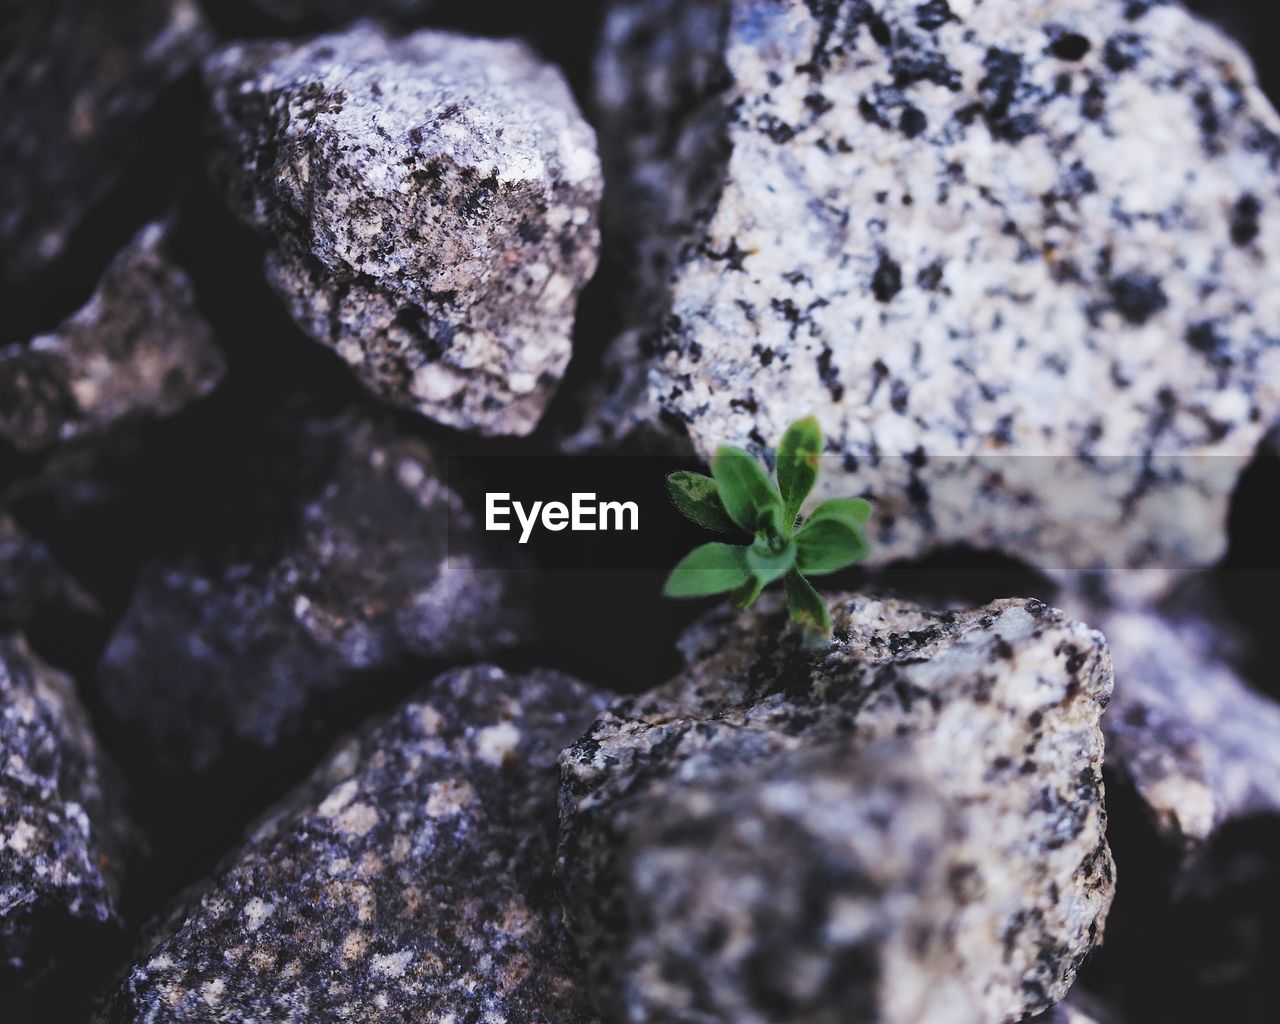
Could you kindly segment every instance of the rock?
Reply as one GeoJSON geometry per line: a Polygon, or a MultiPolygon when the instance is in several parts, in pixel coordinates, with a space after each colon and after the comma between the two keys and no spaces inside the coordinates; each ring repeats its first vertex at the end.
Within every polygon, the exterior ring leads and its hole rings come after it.
{"type": "Polygon", "coordinates": [[[340,25],[362,17],[378,14],[396,17],[414,17],[424,15],[432,5],[432,0],[344,0],[253,0],[255,6],[264,12],[286,23],[298,23],[340,25]]]}
{"type": "Polygon", "coordinates": [[[1115,885],[1102,801],[1100,717],[1112,685],[1109,659],[1101,636],[1037,601],[1011,600],[964,612],[928,612],[897,601],[852,597],[835,603],[835,643],[813,652],[785,632],[779,601],[739,618],[712,616],[683,640],[689,668],[661,688],[614,705],[562,758],[560,862],[569,924],[588,961],[594,993],[608,1016],[633,1021],[1014,1021],[1063,997],[1085,955],[1100,939],[1115,885]]]}
{"type": "Polygon", "coordinates": [[[1114,700],[1104,722],[1109,763],[1118,767],[1130,780],[1166,837],[1191,847],[1206,841],[1227,821],[1256,814],[1280,814],[1280,705],[1249,688],[1215,649],[1215,628],[1208,620],[1168,617],[1152,609],[1122,611],[1097,618],[1114,658],[1116,681],[1114,700]]]}
{"type": "Polygon", "coordinates": [[[56,442],[98,433],[117,423],[146,416],[167,417],[213,390],[225,371],[225,361],[214,340],[213,330],[197,309],[193,287],[186,273],[173,263],[167,251],[167,228],[158,222],[143,229],[111,263],[91,300],[52,333],[0,350],[0,437],[22,451],[40,450],[56,442]]]}
{"type": "Polygon", "coordinates": [[[107,704],[121,719],[139,726],[159,750],[199,768],[210,765],[232,739],[267,748],[297,731],[309,702],[363,673],[392,666],[406,657],[468,658],[501,650],[529,637],[532,618],[516,573],[498,565],[459,498],[442,481],[437,464],[423,442],[395,434],[387,425],[351,415],[305,426],[304,455],[320,465],[318,492],[299,510],[295,529],[257,550],[203,552],[144,569],[131,604],[104,654],[98,680],[107,704]]]}
{"type": "Polygon", "coordinates": [[[45,610],[60,610],[94,614],[99,611],[96,603],[77,581],[62,569],[46,545],[26,535],[0,502],[0,629],[28,626],[45,610]]]}
{"type": "Polygon", "coordinates": [[[577,293],[596,268],[598,240],[596,212],[602,185],[593,132],[582,119],[559,72],[538,60],[524,44],[425,31],[394,40],[366,22],[306,43],[248,43],[229,46],[206,62],[205,73],[213,104],[214,171],[235,211],[268,238],[267,273],[299,323],[311,336],[335,349],[375,394],[456,428],[488,434],[528,434],[538,422],[568,363],[577,293]]]}
{"type": "Polygon", "coordinates": [[[35,975],[76,948],[70,937],[84,929],[92,930],[118,924],[118,899],[130,837],[115,773],[103,756],[69,677],[49,667],[33,654],[20,634],[0,634],[0,983],[8,975],[35,975]]]}
{"type": "Polygon", "coordinates": [[[110,189],[129,155],[138,124],[167,85],[193,66],[208,48],[212,38],[194,0],[129,0],[108,7],[84,0],[58,2],[25,4],[13,9],[0,50],[0,78],[4,83],[6,117],[0,125],[0,198],[0,276],[19,281],[54,260],[85,213],[110,189]]]}
{"type": "Polygon", "coordinates": [[[620,228],[620,260],[637,268],[630,327],[606,376],[614,389],[574,443],[610,443],[640,425],[674,424],[702,457],[724,442],[767,448],[794,419],[816,413],[828,437],[830,493],[865,490],[878,501],[872,557],[882,562],[957,542],[1023,555],[1045,571],[1158,568],[1164,575],[1214,561],[1225,549],[1225,510],[1239,472],[1280,408],[1280,296],[1268,286],[1280,255],[1280,125],[1239,48],[1174,4],[929,2],[833,3],[752,0],[677,5],[669,0],[629,0],[613,6],[599,63],[602,147],[611,182],[606,222],[620,228]]]}
{"type": "Polygon", "coordinates": [[[129,972],[109,1016],[112,1021],[206,1021],[211,1013],[223,1024],[265,1020],[298,1021],[484,1020],[568,1024],[591,1021],[572,945],[562,930],[554,885],[555,763],[558,752],[604,707],[604,700],[566,676],[540,670],[514,677],[489,666],[446,673],[384,721],[341,744],[310,779],[270,811],[207,883],[187,896],[163,924],[158,939],[129,972]]]}

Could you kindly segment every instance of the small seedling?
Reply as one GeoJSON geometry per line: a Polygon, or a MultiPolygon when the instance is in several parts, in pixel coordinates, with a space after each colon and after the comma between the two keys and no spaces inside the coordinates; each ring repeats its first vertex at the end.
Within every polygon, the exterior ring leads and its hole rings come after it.
{"type": "Polygon", "coordinates": [[[707,543],[695,549],[673,569],[663,589],[666,596],[687,599],[728,593],[735,607],[748,608],[768,584],[784,578],[791,620],[803,626],[812,641],[826,641],[833,631],[829,610],[807,578],[837,572],[863,559],[870,549],[862,527],[871,515],[871,505],[861,498],[835,499],[821,503],[801,521],[800,508],[816,482],[823,439],[817,419],[810,417],[794,423],[781,439],[776,460],[776,483],[750,454],[740,448],[721,446],[711,463],[712,476],[684,471],[669,474],[666,485],[673,504],[686,518],[704,528],[746,539],[747,543],[707,543]]]}

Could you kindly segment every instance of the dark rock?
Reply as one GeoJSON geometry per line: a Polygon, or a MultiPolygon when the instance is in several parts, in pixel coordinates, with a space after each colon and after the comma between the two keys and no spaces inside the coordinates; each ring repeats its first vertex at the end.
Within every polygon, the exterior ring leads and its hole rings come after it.
{"type": "Polygon", "coordinates": [[[196,307],[194,290],[188,276],[172,262],[167,250],[167,228],[154,223],[141,231],[110,265],[90,301],[52,333],[0,351],[0,437],[21,450],[39,450],[56,442],[100,432],[124,420],[171,415],[213,389],[224,374],[225,362],[210,327],[196,307]]]}
{"type": "Polygon", "coordinates": [[[416,17],[425,14],[433,5],[433,0],[252,0],[253,4],[262,11],[286,23],[296,23],[340,25],[362,17],[385,15],[396,17],[416,17]]]}
{"type": "Polygon", "coordinates": [[[118,926],[118,903],[126,856],[131,840],[118,783],[97,743],[70,678],[42,663],[19,634],[0,635],[0,986],[15,975],[28,978],[58,965],[82,971],[86,964],[66,961],[76,950],[72,935],[118,926]]]}
{"type": "Polygon", "coordinates": [[[1112,687],[1109,657],[1100,635],[1036,601],[1003,601],[968,612],[927,612],[899,602],[855,597],[837,600],[834,643],[814,652],[784,633],[784,615],[776,602],[739,618],[712,616],[683,640],[689,669],[654,692],[619,702],[562,756],[561,865],[569,924],[587,959],[595,996],[608,1014],[629,1021],[1014,1021],[1063,997],[1083,957],[1100,939],[1115,885],[1102,806],[1100,717],[1112,687]],[[910,743],[908,750],[884,754],[883,742],[910,743]]]}
{"type": "Polygon", "coordinates": [[[298,511],[296,527],[260,550],[203,553],[144,568],[132,602],[104,655],[99,680],[106,703],[120,718],[143,729],[152,743],[195,767],[209,765],[231,738],[266,747],[297,730],[310,700],[365,672],[390,666],[408,656],[463,659],[494,652],[529,637],[532,614],[520,598],[520,574],[497,566],[460,499],[443,483],[438,465],[423,442],[396,434],[385,424],[350,416],[305,426],[308,456],[319,462],[319,492],[298,511]]]}
{"type": "Polygon", "coordinates": [[[0,89],[6,112],[0,124],[0,277],[21,280],[55,259],[83,215],[110,188],[129,154],[137,124],[166,86],[197,62],[212,41],[194,0],[127,0],[107,5],[81,0],[52,0],[48,2],[9,5],[0,56],[0,89]]]}
{"type": "Polygon", "coordinates": [[[97,610],[96,603],[71,576],[62,569],[46,545],[26,535],[0,502],[0,629],[29,626],[45,610],[60,610],[94,614],[97,610]]]}
{"type": "Polygon", "coordinates": [[[216,1020],[224,1024],[271,1020],[324,1024],[341,1021],[505,1021],[511,1024],[583,1024],[592,1021],[572,944],[562,930],[553,876],[557,753],[605,706],[601,698],[567,676],[541,671],[511,677],[494,667],[448,672],[382,722],[341,743],[310,779],[268,813],[207,883],[186,896],[162,924],[155,941],[128,974],[109,1014],[113,1022],[216,1020]]]}
{"type": "Polygon", "coordinates": [[[527,434],[535,427],[568,365],[577,294],[597,266],[596,209],[603,184],[592,131],[582,118],[559,71],[539,60],[526,45],[425,31],[394,40],[367,22],[305,43],[247,43],[230,46],[208,60],[204,75],[211,93],[214,173],[239,216],[268,237],[267,275],[307,334],[335,349],[375,394],[455,427],[490,434],[527,434]]]}

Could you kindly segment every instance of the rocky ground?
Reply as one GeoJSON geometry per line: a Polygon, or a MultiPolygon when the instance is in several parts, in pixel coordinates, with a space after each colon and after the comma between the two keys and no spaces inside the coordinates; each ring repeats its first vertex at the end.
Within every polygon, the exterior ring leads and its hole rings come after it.
{"type": "Polygon", "coordinates": [[[567,0],[552,7],[495,0],[133,0],[111,7],[75,2],[14,4],[0,51],[0,1017],[28,1022],[472,1021],[745,1024],[1272,1021],[1280,931],[1280,546],[1274,526],[1280,490],[1280,86],[1260,5],[1233,0],[839,0],[567,0]],[[751,612],[662,600],[659,585],[691,536],[674,525],[628,564],[510,557],[482,527],[485,484],[512,463],[660,486],[663,468],[696,467],[723,441],[765,454],[789,421],[812,413],[823,423],[825,486],[874,500],[871,564],[822,580],[836,628],[828,645],[807,647],[769,595],[751,612]]]}

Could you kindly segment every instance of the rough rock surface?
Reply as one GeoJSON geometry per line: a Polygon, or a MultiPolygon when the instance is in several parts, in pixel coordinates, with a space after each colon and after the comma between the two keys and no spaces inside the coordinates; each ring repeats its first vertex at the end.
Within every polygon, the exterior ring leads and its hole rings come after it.
{"type": "Polygon", "coordinates": [[[213,330],[196,307],[194,289],[186,273],[173,263],[167,251],[167,228],[158,222],[143,229],[111,263],[91,300],[53,333],[0,350],[0,438],[23,450],[38,450],[53,443],[101,431],[121,421],[146,416],[168,416],[211,391],[224,374],[225,361],[213,338],[213,330]]]}
{"type": "Polygon", "coordinates": [[[115,922],[129,835],[113,770],[105,763],[70,678],[44,664],[30,650],[20,634],[0,634],[0,981],[5,971],[36,972],[61,953],[60,942],[74,926],[96,927],[115,922]]]}
{"type": "Polygon", "coordinates": [[[151,108],[162,89],[198,61],[212,41],[195,0],[131,0],[105,5],[87,0],[61,0],[55,2],[8,5],[4,40],[0,44],[0,87],[6,113],[0,124],[0,276],[19,280],[56,258],[82,216],[112,184],[127,158],[138,121],[151,108]]]}
{"type": "Polygon", "coordinates": [[[522,44],[423,31],[397,40],[364,23],[304,44],[254,43],[232,45],[209,59],[204,70],[212,97],[215,174],[240,217],[268,236],[267,274],[305,331],[339,352],[374,393],[458,428],[490,434],[525,434],[534,429],[569,361],[577,293],[597,266],[596,210],[603,186],[593,132],[582,119],[561,75],[522,44]]]}
{"type": "Polygon", "coordinates": [[[1238,47],[1175,4],[1074,0],[1058,3],[758,0],[678,5],[666,0],[632,0],[614,5],[599,66],[602,144],[610,177],[610,225],[622,223],[622,254],[641,268],[635,321],[607,378],[616,390],[584,435],[598,441],[658,420],[676,424],[703,456],[723,442],[771,446],[791,420],[814,413],[824,425],[832,458],[879,501],[873,557],[887,560],[957,540],[1021,553],[1048,570],[1208,564],[1224,551],[1224,514],[1237,474],[1280,408],[1280,296],[1270,285],[1280,253],[1280,123],[1238,47]]]}
{"type": "Polygon", "coordinates": [[[815,652],[785,635],[785,616],[776,603],[738,619],[715,615],[683,640],[688,669],[654,692],[619,702],[561,759],[561,866],[569,923],[589,963],[594,992],[607,1012],[631,1021],[1013,1021],[1063,997],[1087,951],[1099,940],[1115,884],[1102,804],[1100,716],[1112,688],[1109,659],[1101,635],[1036,601],[1005,600],[973,611],[932,613],[895,601],[856,597],[836,602],[834,643],[815,652]],[[884,754],[890,740],[910,747],[884,754]]]}
{"type": "Polygon", "coordinates": [[[541,671],[512,677],[495,668],[481,667],[444,674],[387,720],[341,744],[309,780],[268,814],[207,884],[185,898],[162,927],[159,939],[128,974],[110,1018],[114,1021],[273,1021],[321,1024],[332,1021],[505,1021],[511,1024],[584,1024],[591,1019],[573,946],[562,929],[554,884],[555,764],[558,753],[605,705],[601,698],[567,676],[541,671]]]}
{"type": "Polygon", "coordinates": [[[1280,814],[1280,705],[1249,688],[1214,648],[1214,626],[1203,620],[1168,618],[1153,610],[1133,610],[1096,618],[1114,657],[1116,680],[1114,701],[1104,721],[1109,762],[1123,770],[1152,812],[1163,834],[1191,845],[1208,839],[1219,826],[1231,819],[1259,813],[1280,814]]]}
{"type": "Polygon", "coordinates": [[[457,496],[443,483],[429,449],[419,440],[397,435],[385,424],[349,416],[305,428],[324,470],[317,493],[299,510],[295,530],[263,550],[211,552],[145,568],[130,606],[104,654],[99,681],[108,705],[123,719],[138,725],[166,752],[200,767],[213,761],[230,738],[267,746],[296,729],[310,699],[351,679],[357,672],[388,667],[407,655],[462,658],[494,652],[529,637],[531,616],[520,596],[519,577],[491,560],[477,527],[457,496]]]}

